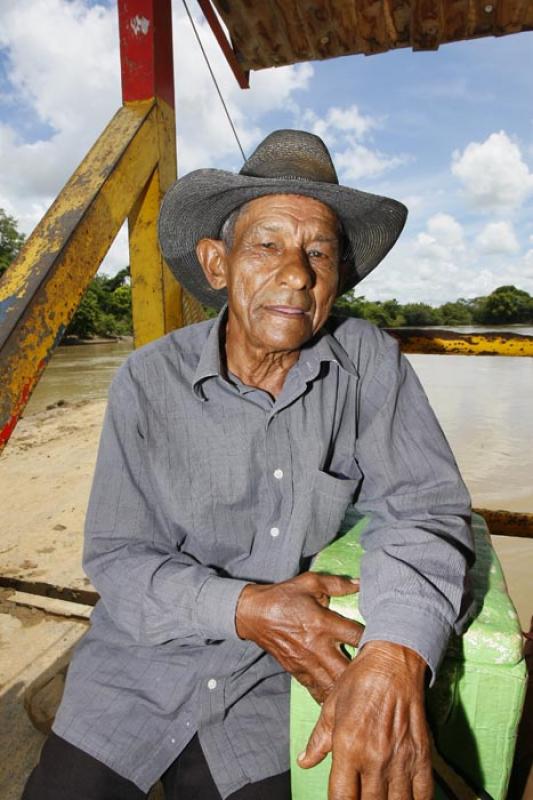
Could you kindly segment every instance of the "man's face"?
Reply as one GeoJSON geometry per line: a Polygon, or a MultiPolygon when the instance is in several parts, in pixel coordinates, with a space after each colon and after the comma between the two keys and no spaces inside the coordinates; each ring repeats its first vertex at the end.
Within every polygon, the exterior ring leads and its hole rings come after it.
{"type": "Polygon", "coordinates": [[[243,343],[272,352],[296,351],[318,331],[326,321],[336,296],[339,283],[339,226],[334,212],[324,204],[311,198],[295,195],[272,195],[253,200],[244,207],[235,224],[232,248],[228,251],[225,247],[220,267],[224,274],[223,282],[216,287],[227,286],[229,311],[229,327],[233,335],[234,325],[243,343]]]}

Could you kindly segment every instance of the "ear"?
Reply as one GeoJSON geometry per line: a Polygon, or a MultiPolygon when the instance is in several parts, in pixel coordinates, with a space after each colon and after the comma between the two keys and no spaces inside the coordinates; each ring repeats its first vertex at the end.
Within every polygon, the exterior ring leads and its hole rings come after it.
{"type": "Polygon", "coordinates": [[[226,249],[223,241],[206,238],[199,240],[196,246],[196,255],[201,265],[207,280],[212,288],[217,289],[225,288],[227,284],[226,275],[226,249]]]}

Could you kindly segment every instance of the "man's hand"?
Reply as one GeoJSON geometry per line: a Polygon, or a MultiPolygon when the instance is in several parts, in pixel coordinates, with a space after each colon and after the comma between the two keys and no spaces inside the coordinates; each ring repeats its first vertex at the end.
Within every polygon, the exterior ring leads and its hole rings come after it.
{"type": "Polygon", "coordinates": [[[358,582],[346,578],[307,572],[281,583],[264,585],[250,584],[244,588],[239,598],[236,614],[236,627],[239,637],[256,642],[262,648],[272,654],[283,667],[308,689],[317,702],[323,702],[338,678],[351,663],[341,649],[342,644],[357,645],[363,631],[362,626],[328,609],[329,598],[358,592],[358,582]]]}
{"type": "Polygon", "coordinates": [[[299,766],[306,768],[316,766],[331,750],[332,764],[329,783],[328,800],[431,800],[433,792],[429,737],[424,707],[424,677],[426,664],[418,654],[406,647],[385,642],[369,642],[341,676],[323,706],[320,717],[309,740],[306,751],[298,757],[299,766]]]}

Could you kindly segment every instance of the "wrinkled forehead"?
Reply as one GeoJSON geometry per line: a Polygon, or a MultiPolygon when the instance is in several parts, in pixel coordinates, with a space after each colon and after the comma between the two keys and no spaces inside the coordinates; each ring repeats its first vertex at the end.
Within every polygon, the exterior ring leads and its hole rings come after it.
{"type": "Polygon", "coordinates": [[[282,227],[284,223],[305,224],[319,229],[326,233],[330,232],[337,236],[342,233],[342,226],[334,210],[320,200],[307,196],[295,194],[274,194],[259,197],[247,202],[229,216],[236,229],[242,232],[248,228],[264,224],[273,227],[278,225],[282,227]]]}

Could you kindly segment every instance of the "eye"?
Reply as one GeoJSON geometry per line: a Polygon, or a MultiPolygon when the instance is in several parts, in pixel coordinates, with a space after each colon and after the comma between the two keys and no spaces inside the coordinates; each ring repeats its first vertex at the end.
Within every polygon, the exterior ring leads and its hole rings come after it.
{"type": "Polygon", "coordinates": [[[265,249],[275,249],[276,246],[274,242],[269,241],[265,241],[260,243],[260,246],[265,249]]]}
{"type": "Polygon", "coordinates": [[[326,257],[324,253],[318,250],[314,249],[307,251],[307,254],[309,258],[313,258],[313,259],[326,257]]]}

